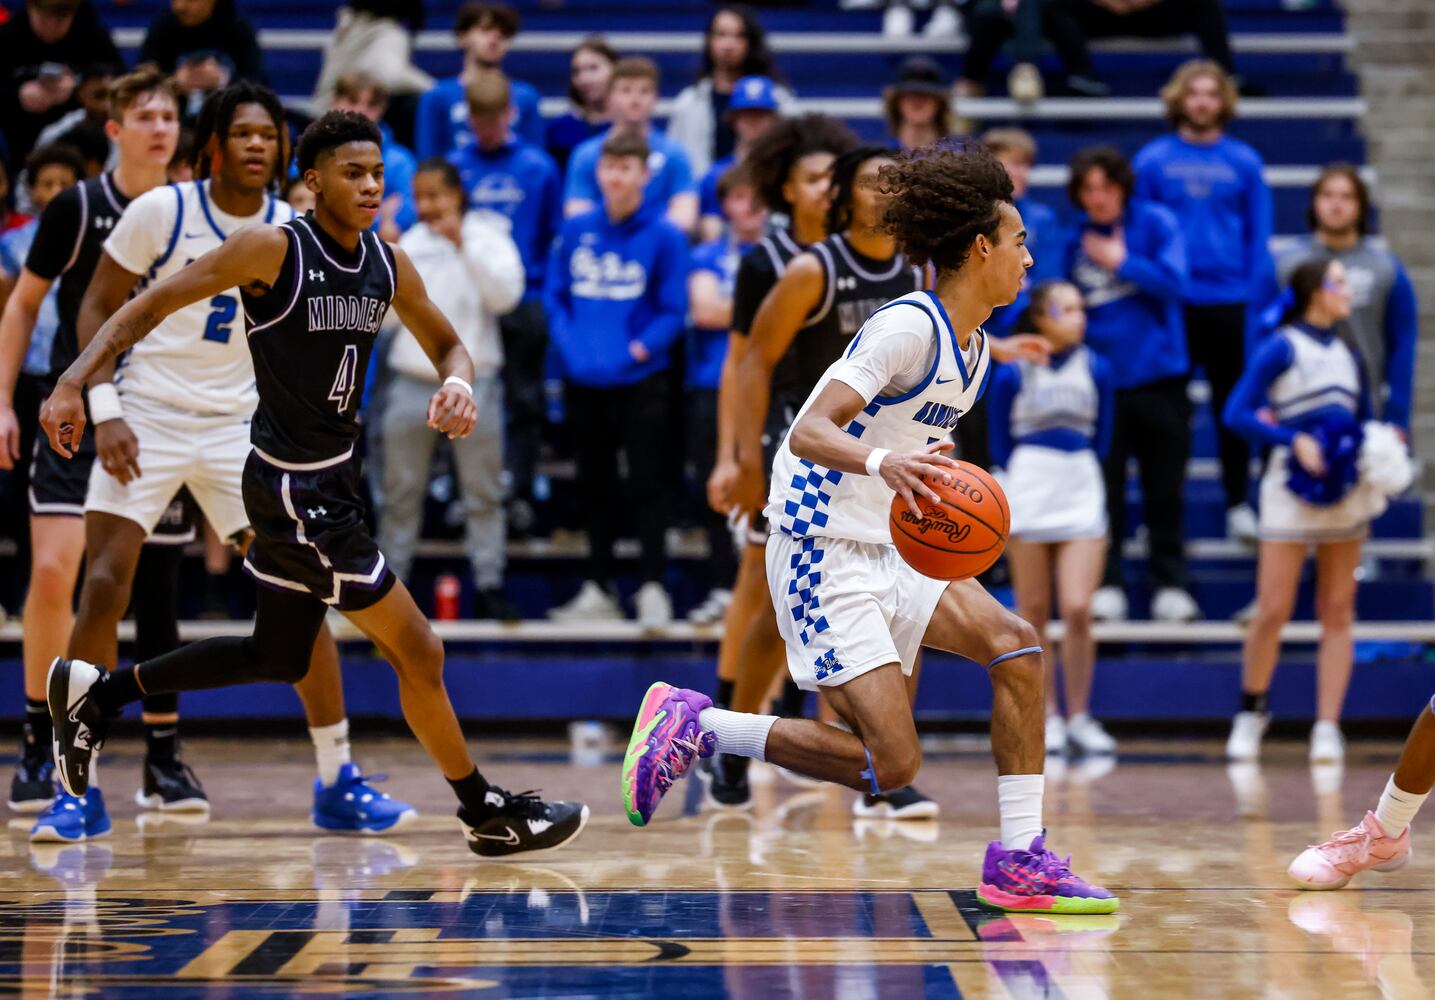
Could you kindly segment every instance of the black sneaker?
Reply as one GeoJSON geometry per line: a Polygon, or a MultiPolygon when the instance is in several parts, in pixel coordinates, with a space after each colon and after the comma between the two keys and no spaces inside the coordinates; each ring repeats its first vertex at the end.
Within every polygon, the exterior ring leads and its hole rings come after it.
{"type": "Polygon", "coordinates": [[[879,795],[865,795],[854,802],[853,810],[855,815],[862,818],[906,820],[919,820],[936,818],[939,812],[939,805],[912,786],[907,786],[879,795]]]}
{"type": "Polygon", "coordinates": [[[743,809],[751,806],[751,793],[748,777],[749,758],[730,754],[715,754],[711,759],[710,774],[706,790],[707,801],[718,808],[743,809]]]}
{"type": "Polygon", "coordinates": [[[43,811],[55,797],[54,766],[48,747],[43,748],[36,746],[30,739],[28,722],[25,726],[26,740],[22,754],[11,782],[8,804],[10,810],[23,814],[34,814],[43,811]]]}
{"type": "Polygon", "coordinates": [[[480,856],[497,857],[520,853],[557,849],[573,839],[582,831],[589,817],[589,809],[585,804],[564,802],[544,803],[533,790],[514,795],[496,786],[490,786],[485,796],[485,805],[490,807],[482,817],[474,817],[461,807],[458,812],[470,849],[480,856]]]}
{"type": "Polygon", "coordinates": [[[177,758],[166,760],[145,759],[143,787],[135,793],[136,804],[145,809],[180,812],[209,812],[210,805],[201,784],[189,766],[177,758]]]}
{"type": "Polygon", "coordinates": [[[474,600],[474,618],[482,620],[517,621],[522,619],[522,613],[507,597],[502,588],[481,588],[476,592],[474,600]]]}
{"type": "Polygon", "coordinates": [[[49,670],[47,680],[47,701],[54,729],[54,751],[57,773],[64,788],[72,796],[83,797],[88,788],[91,755],[102,748],[107,732],[109,719],[89,695],[107,678],[105,671],[83,660],[56,658],[49,670]]]}

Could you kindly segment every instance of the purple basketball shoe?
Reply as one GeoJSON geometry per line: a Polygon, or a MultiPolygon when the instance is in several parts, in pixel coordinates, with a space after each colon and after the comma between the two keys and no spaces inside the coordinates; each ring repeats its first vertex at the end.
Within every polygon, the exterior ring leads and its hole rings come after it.
{"type": "Polygon", "coordinates": [[[985,857],[981,884],[977,893],[979,901],[990,908],[1008,911],[1080,914],[1109,914],[1119,909],[1119,900],[1106,889],[1088,884],[1069,870],[1070,856],[1063,860],[1044,847],[1044,834],[1035,839],[1028,850],[1005,850],[999,840],[989,844],[985,857]]]}
{"type": "Polygon", "coordinates": [[[696,691],[676,688],[664,682],[656,682],[649,688],[640,707],[622,770],[622,786],[625,806],[630,822],[643,827],[651,818],[663,796],[676,780],[682,777],[697,758],[711,756],[716,746],[715,734],[701,730],[698,714],[713,704],[709,697],[696,691]]]}

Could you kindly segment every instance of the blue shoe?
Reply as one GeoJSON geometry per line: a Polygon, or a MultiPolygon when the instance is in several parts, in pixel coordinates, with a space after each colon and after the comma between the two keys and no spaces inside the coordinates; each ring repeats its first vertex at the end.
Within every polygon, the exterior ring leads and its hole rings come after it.
{"type": "Polygon", "coordinates": [[[102,793],[98,788],[91,788],[84,797],[78,798],[63,791],[59,792],[46,810],[41,813],[30,833],[30,842],[75,843],[104,836],[111,831],[112,825],[106,809],[102,793]]]}
{"type": "Polygon", "coordinates": [[[407,824],[418,815],[413,807],[373,788],[370,783],[386,780],[386,775],[364,776],[354,763],[343,764],[334,784],[324,787],[319,779],[315,780],[312,820],[319,828],[333,832],[359,833],[368,835],[387,833],[407,824]]]}

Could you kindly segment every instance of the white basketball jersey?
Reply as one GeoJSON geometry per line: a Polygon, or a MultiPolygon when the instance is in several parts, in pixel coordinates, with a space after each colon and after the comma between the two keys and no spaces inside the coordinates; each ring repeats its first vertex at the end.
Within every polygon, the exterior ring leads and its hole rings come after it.
{"type": "MultiPolygon", "coordinates": [[[[844,430],[867,446],[895,451],[914,451],[948,437],[962,414],[969,412],[983,393],[991,366],[987,338],[981,329],[972,334],[977,340],[970,362],[964,359],[943,307],[932,292],[912,292],[885,305],[872,315],[899,309],[903,324],[930,332],[936,341],[935,360],[924,378],[910,390],[892,397],[876,396],[844,430]]],[[[827,469],[792,454],[789,431],[774,460],[766,517],[776,530],[798,537],[818,536],[890,544],[889,511],[894,492],[881,478],[827,469]]],[[[798,421],[846,361],[846,355],[827,369],[798,413],[798,421]]],[[[870,317],[847,351],[850,356],[871,326],[870,317]]]]}
{"type": "Polygon", "coordinates": [[[1296,325],[1288,325],[1274,335],[1284,337],[1290,345],[1294,356],[1292,364],[1272,382],[1267,392],[1268,400],[1279,421],[1288,421],[1320,409],[1336,406],[1354,413],[1358,411],[1361,388],[1361,376],[1354,354],[1343,341],[1334,336],[1324,343],[1296,325]]]}
{"type": "MultiPolygon", "coordinates": [[[[169,316],[123,358],[115,382],[122,396],[136,395],[197,414],[251,414],[257,403],[254,372],[245,334],[245,324],[237,288],[178,310],[169,316]]],[[[173,184],[146,192],[129,205],[104,247],[119,266],[142,276],[140,288],[177,273],[243,226],[256,223],[282,223],[295,217],[292,207],[267,195],[260,211],[249,217],[233,217],[216,208],[209,194],[209,180],[173,184]]]]}
{"type": "Polygon", "coordinates": [[[1013,399],[1011,411],[1011,432],[1016,441],[1043,431],[1058,429],[1076,430],[1088,438],[1095,436],[1100,404],[1098,390],[1093,376],[1087,347],[1079,345],[1059,367],[1022,360],[1017,361],[1021,376],[1021,388],[1013,399]]]}

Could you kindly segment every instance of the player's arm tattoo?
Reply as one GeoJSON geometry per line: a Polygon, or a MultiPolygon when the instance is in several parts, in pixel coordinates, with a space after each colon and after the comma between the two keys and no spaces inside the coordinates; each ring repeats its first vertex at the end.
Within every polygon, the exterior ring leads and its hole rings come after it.
{"type": "Polygon", "coordinates": [[[84,386],[100,367],[116,364],[121,356],[154,329],[165,317],[154,307],[141,305],[141,298],[132,301],[106,323],[62,376],[62,380],[84,386]]]}

